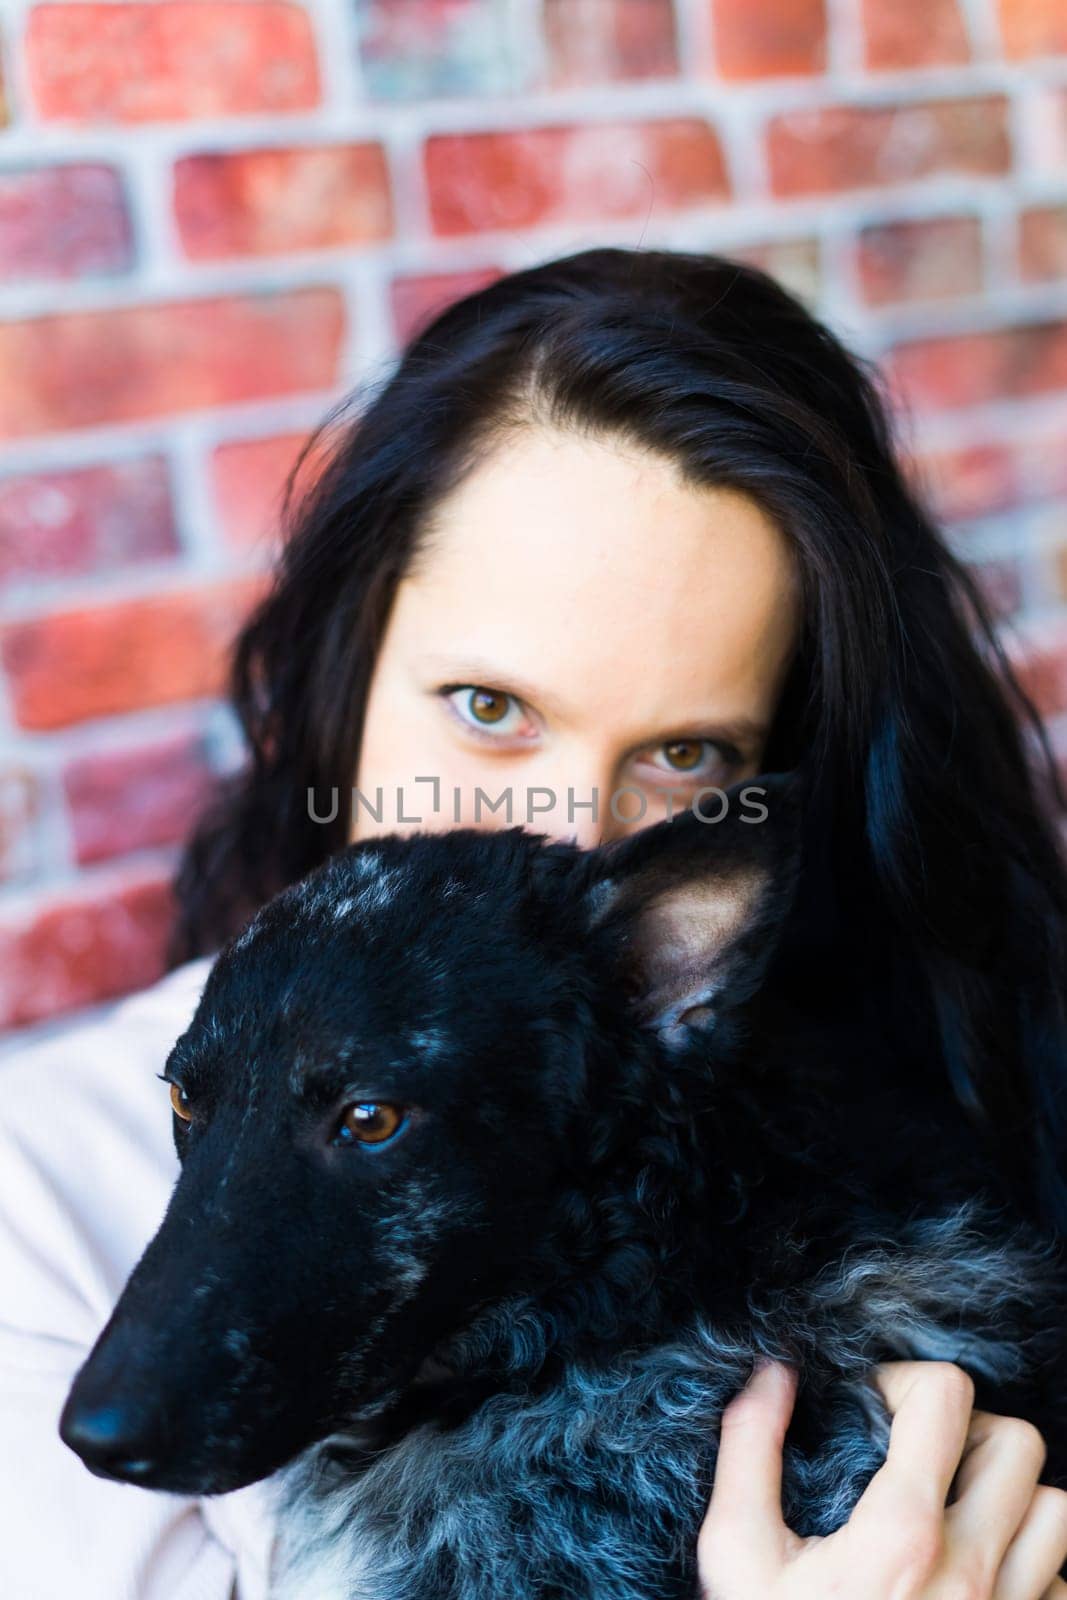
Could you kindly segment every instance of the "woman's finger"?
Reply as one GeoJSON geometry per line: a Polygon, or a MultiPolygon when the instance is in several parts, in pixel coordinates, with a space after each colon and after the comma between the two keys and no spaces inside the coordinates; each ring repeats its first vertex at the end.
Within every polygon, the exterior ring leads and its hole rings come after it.
{"type": "Polygon", "coordinates": [[[905,1502],[940,1518],[967,1439],[971,1422],[974,1394],[973,1382],[961,1368],[946,1362],[893,1362],[876,1369],[876,1379],[892,1416],[886,1461],[872,1479],[853,1512],[853,1521],[882,1520],[886,1514],[886,1500],[905,1502]]]}
{"type": "Polygon", "coordinates": [[[993,1600],[1029,1600],[1036,1594],[1041,1594],[1044,1600],[1067,1600],[1067,1586],[1056,1577],[1067,1558],[1067,1493],[1047,1486],[1038,1486],[1031,1498],[1029,1507],[1003,1557],[993,1589],[993,1600]]]}
{"type": "Polygon", "coordinates": [[[765,1543],[771,1534],[777,1544],[788,1534],[781,1513],[782,1446],[795,1401],[796,1371],[778,1362],[759,1366],[741,1393],[726,1408],[721,1419],[720,1437],[711,1501],[705,1523],[705,1540],[751,1535],[765,1543]]]}
{"type": "MultiPolygon", "coordinates": [[[[1028,1514],[1047,1454],[1044,1441],[1038,1429],[1023,1419],[975,1411],[957,1479],[955,1500],[946,1513],[946,1528],[954,1544],[981,1559],[986,1579],[993,1580],[1009,1547],[1028,1514]]],[[[1043,1576],[1045,1583],[1059,1570],[1055,1562],[1043,1576]]],[[[1027,1594],[1040,1594],[1042,1585],[1031,1581],[1027,1594]]]]}

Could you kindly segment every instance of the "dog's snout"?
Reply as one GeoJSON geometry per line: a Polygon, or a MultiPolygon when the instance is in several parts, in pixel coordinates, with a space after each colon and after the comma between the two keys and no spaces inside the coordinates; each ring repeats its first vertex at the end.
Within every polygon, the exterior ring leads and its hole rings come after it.
{"type": "Polygon", "coordinates": [[[94,1405],[75,1402],[64,1409],[60,1424],[60,1434],[63,1440],[96,1475],[133,1483],[146,1483],[157,1469],[158,1443],[141,1411],[115,1404],[94,1405]]]}

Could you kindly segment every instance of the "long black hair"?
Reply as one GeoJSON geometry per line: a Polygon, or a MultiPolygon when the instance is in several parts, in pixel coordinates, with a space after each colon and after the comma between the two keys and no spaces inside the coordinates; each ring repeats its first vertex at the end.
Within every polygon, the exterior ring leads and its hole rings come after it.
{"type": "Polygon", "coordinates": [[[1057,815],[1067,809],[1037,714],[1009,667],[979,588],[947,547],[897,459],[882,379],[764,271],[714,254],[598,247],[504,276],[452,304],[410,338],[395,369],[357,409],[336,413],[307,447],[326,451],[310,491],[287,497],[286,537],[270,589],[239,634],[230,689],[250,758],[226,783],[189,840],[175,883],[179,912],[168,957],[171,965],[214,950],[267,898],[346,844],[352,814],[343,802],[331,824],[312,819],[308,791],[351,797],[370,682],[397,581],[412,568],[436,504],[509,433],[540,426],[620,438],[670,458],[688,483],[745,490],[783,527],[794,549],[805,603],[802,637],[765,754],[766,768],[799,768],[809,778],[823,871],[811,879],[803,972],[813,991],[833,973],[832,996],[862,994],[867,1017],[893,1039],[905,1074],[938,1073],[997,1152],[1006,1180],[1029,1211],[1067,1229],[1067,877],[1057,815]]]}

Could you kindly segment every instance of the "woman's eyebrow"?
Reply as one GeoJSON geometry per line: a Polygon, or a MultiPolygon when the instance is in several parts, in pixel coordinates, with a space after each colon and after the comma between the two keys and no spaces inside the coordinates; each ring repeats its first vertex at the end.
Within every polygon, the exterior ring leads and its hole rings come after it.
{"type": "MultiPolygon", "coordinates": [[[[485,658],[468,656],[458,657],[431,654],[420,657],[421,665],[448,682],[492,687],[538,707],[562,722],[569,710],[557,697],[537,686],[497,667],[485,658]]],[[[765,724],[744,716],[723,718],[714,714],[698,715],[674,718],[670,724],[653,729],[636,739],[630,748],[634,751],[655,740],[691,738],[718,738],[743,750],[763,744],[769,730],[765,724]]]]}

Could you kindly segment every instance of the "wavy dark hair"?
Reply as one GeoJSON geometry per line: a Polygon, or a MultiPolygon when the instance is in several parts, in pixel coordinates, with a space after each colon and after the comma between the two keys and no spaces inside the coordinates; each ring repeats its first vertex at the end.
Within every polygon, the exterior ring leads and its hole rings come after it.
{"type": "Polygon", "coordinates": [[[805,597],[802,636],[765,753],[766,768],[801,771],[813,798],[808,858],[793,940],[785,940],[782,972],[808,1004],[833,1006],[894,1045],[903,1085],[936,1075],[987,1137],[1006,1184],[1026,1210],[1053,1227],[1067,1229],[1067,873],[1058,821],[1067,808],[1038,714],[1012,671],[978,586],[944,544],[931,514],[899,465],[880,371],[853,354],[791,294],[761,269],[719,255],[598,247],[509,274],[453,303],[414,334],[388,377],[330,417],[306,449],[326,449],[311,490],[286,496],[286,537],[270,587],[238,637],[229,689],[249,750],[189,839],[175,882],[179,911],[168,956],[170,966],[217,949],[265,900],[347,843],[352,808],[342,802],[331,824],[312,820],[308,790],[351,796],[369,687],[395,587],[423,549],[436,504],[492,450],[517,431],[540,426],[620,439],[668,457],[692,485],[729,487],[749,493],[789,536],[805,597]]]}

